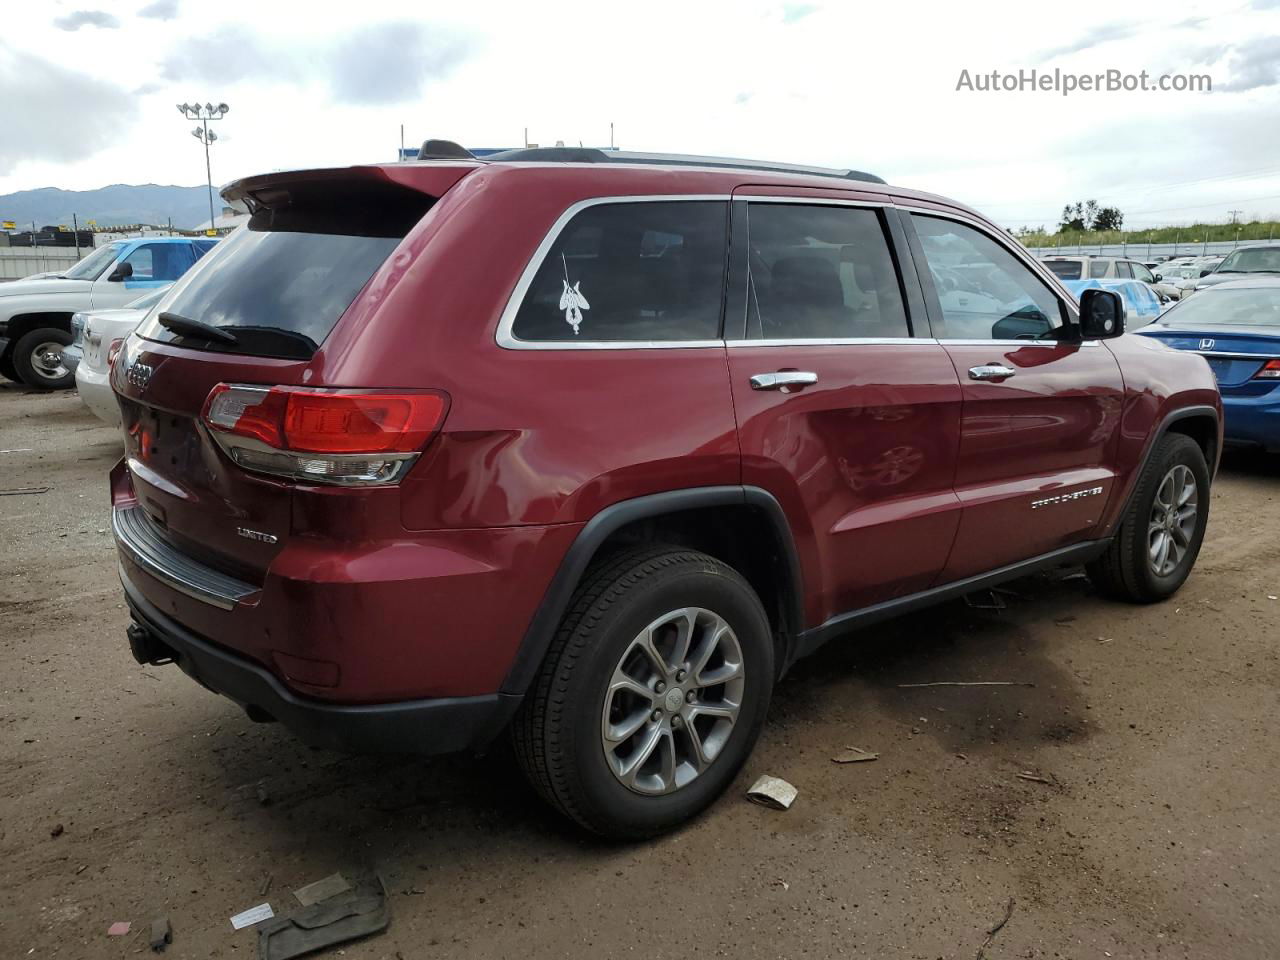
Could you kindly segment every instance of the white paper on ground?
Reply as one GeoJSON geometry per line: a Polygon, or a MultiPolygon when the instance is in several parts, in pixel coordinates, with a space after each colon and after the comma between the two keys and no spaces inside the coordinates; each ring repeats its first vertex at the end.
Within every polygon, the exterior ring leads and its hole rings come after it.
{"type": "Polygon", "coordinates": [[[237,930],[274,917],[274,913],[269,903],[263,903],[231,917],[230,920],[233,926],[237,930]]]}
{"type": "Polygon", "coordinates": [[[320,902],[350,889],[350,885],[339,872],[295,890],[294,895],[303,906],[307,906],[320,902]]]}
{"type": "Polygon", "coordinates": [[[747,797],[754,802],[777,809],[784,810],[788,809],[798,794],[797,789],[791,784],[779,778],[766,775],[760,777],[748,791],[747,797]]]}

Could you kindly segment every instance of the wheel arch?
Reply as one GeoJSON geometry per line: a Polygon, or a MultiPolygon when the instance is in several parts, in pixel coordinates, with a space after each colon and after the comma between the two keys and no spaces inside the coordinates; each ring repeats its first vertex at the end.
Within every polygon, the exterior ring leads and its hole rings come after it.
{"type": "Polygon", "coordinates": [[[758,487],[716,486],[669,491],[622,501],[604,508],[587,523],[568,550],[530,622],[500,692],[524,695],[537,674],[560,622],[580,581],[594,564],[617,549],[645,542],[671,543],[700,550],[736,568],[755,589],[765,607],[778,650],[779,669],[790,661],[795,638],[804,629],[802,573],[794,541],[782,507],[772,495],[758,487]]]}
{"type": "Polygon", "coordinates": [[[1165,418],[1160,433],[1156,438],[1156,443],[1165,433],[1178,433],[1190,437],[1202,449],[1211,479],[1215,475],[1221,450],[1220,420],[1217,412],[1213,407],[1192,407],[1174,411],[1165,418]]]}
{"type": "Polygon", "coordinates": [[[31,331],[45,327],[49,327],[71,333],[71,321],[74,311],[29,311],[11,316],[7,322],[8,338],[13,342],[31,331]]]}
{"type": "Polygon", "coordinates": [[[1107,522],[1099,529],[1099,537],[1108,537],[1112,535],[1127,512],[1138,487],[1138,481],[1162,437],[1171,432],[1188,436],[1198,444],[1205,455],[1211,480],[1215,474],[1222,445],[1222,423],[1219,409],[1210,405],[1200,404],[1181,407],[1169,411],[1149,433],[1141,455],[1126,479],[1122,497],[1115,501],[1114,509],[1109,503],[1107,522]]]}

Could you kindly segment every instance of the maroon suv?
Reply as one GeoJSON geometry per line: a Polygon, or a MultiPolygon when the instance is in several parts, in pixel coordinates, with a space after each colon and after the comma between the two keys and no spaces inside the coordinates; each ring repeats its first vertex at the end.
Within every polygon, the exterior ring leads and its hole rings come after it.
{"type": "Polygon", "coordinates": [[[520,150],[480,162],[446,148],[443,160],[264,175],[232,183],[223,196],[248,205],[252,218],[174,286],[122,349],[112,368],[127,437],[126,457],[112,473],[113,522],[137,659],[175,663],[202,684],[317,745],[356,750],[439,752],[481,748],[507,729],[535,787],[563,812],[601,834],[638,837],[667,829],[708,805],[735,776],[759,735],[774,683],[793,661],[850,629],[1053,565],[1085,563],[1100,591],[1141,603],[1170,596],[1187,577],[1202,542],[1220,441],[1220,398],[1205,360],[1123,332],[1123,309],[1114,293],[1090,289],[1080,305],[1006,233],[968,208],[857,173],[696,158],[569,150],[520,150]]]}

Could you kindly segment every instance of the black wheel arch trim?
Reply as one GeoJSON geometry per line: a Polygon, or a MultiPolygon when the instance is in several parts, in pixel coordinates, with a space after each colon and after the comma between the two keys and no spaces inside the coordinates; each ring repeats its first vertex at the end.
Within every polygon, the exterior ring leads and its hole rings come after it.
{"type": "Polygon", "coordinates": [[[1219,411],[1211,405],[1192,405],[1169,411],[1161,420],[1157,428],[1150,433],[1140,459],[1127,481],[1122,506],[1114,515],[1103,535],[1112,535],[1129,510],[1138,487],[1138,481],[1151,458],[1159,441],[1168,433],[1171,426],[1179,421],[1196,418],[1210,418],[1214,424],[1212,458],[1206,458],[1211,483],[1215,478],[1222,451],[1222,425],[1219,411]]]}
{"type": "MultiPolygon", "coordinates": [[[[604,508],[588,521],[566,553],[525,632],[513,663],[501,688],[501,693],[522,695],[527,691],[541,666],[555,633],[576,589],[594,556],[613,533],[633,522],[701,509],[730,506],[743,506],[758,509],[773,528],[787,574],[787,616],[792,635],[786,638],[789,647],[803,626],[803,581],[799,557],[787,518],[778,500],[764,489],[752,486],[724,485],[673,490],[621,501],[604,508]]],[[[780,663],[792,659],[788,651],[779,657],[780,663]]]]}

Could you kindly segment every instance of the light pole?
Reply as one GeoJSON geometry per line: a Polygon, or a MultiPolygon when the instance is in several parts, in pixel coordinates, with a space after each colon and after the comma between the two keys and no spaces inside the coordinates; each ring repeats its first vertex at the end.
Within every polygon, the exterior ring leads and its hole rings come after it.
{"type": "Polygon", "coordinates": [[[201,125],[191,131],[192,135],[201,141],[205,149],[207,182],[210,215],[209,229],[213,231],[215,218],[212,186],[209,147],[217,138],[217,133],[209,129],[209,121],[222,119],[229,110],[229,106],[224,101],[216,106],[211,103],[201,105],[184,103],[177,105],[177,109],[188,119],[200,121],[201,125]]]}

